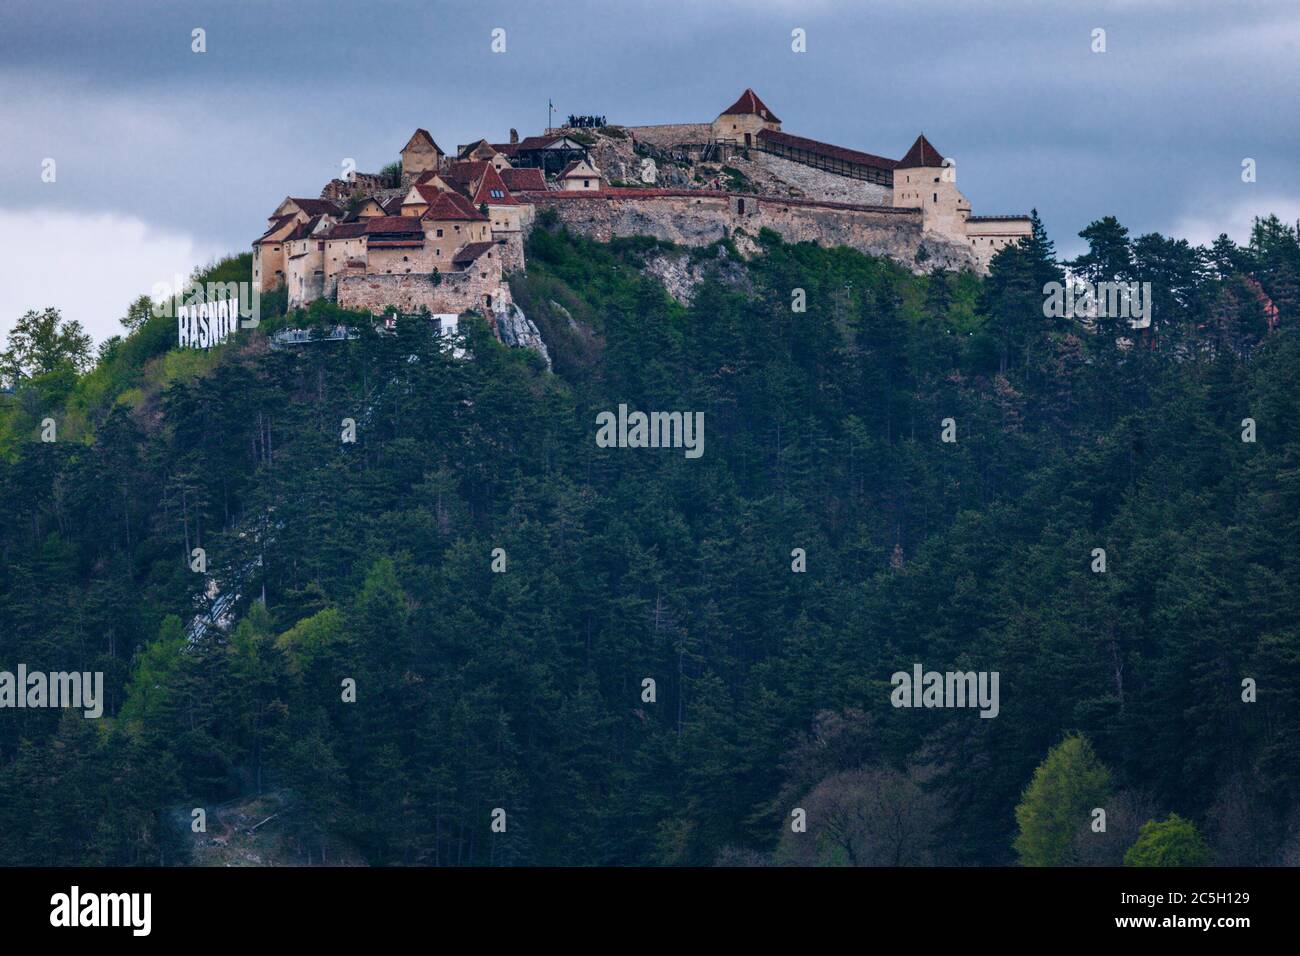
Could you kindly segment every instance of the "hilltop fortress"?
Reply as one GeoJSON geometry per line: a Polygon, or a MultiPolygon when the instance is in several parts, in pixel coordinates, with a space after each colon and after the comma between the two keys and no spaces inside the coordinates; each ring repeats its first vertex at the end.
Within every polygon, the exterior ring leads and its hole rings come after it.
{"type": "Polygon", "coordinates": [[[447,155],[425,129],[417,129],[400,152],[400,166],[378,174],[357,173],[329,182],[317,199],[286,197],[269,217],[267,230],[253,243],[253,279],[260,291],[286,287],[290,308],[321,298],[378,313],[388,308],[444,314],[476,310],[488,315],[501,335],[515,312],[506,276],[524,268],[524,239],[540,214],[604,242],[615,236],[648,235],[686,245],[706,245],[729,236],[743,253],[754,250],[758,231],[768,227],[789,241],[814,241],[894,258],[917,272],[939,267],[985,270],[996,251],[1030,233],[1028,216],[975,216],[956,184],[955,167],[921,134],[898,161],[785,133],[777,116],[748,88],[710,123],[619,127],[585,118],[522,139],[512,130],[508,143],[473,142],[447,155]]]}

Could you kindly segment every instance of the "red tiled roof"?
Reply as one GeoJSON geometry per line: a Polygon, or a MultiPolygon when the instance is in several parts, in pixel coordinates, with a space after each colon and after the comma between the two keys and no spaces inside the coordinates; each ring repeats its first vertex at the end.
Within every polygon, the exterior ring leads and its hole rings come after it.
{"type": "Polygon", "coordinates": [[[562,135],[527,136],[514,146],[516,151],[525,150],[535,150],[542,149],[554,142],[566,138],[562,135]]]}
{"type": "Polygon", "coordinates": [[[336,239],[348,239],[360,237],[366,234],[366,220],[361,220],[337,224],[320,237],[327,240],[336,239]]]}
{"type": "Polygon", "coordinates": [[[758,115],[767,121],[779,123],[780,121],[766,106],[751,88],[746,88],[736,102],[723,111],[721,115],[738,114],[749,114],[758,115]]]}
{"type": "Polygon", "coordinates": [[[494,246],[492,242],[479,242],[467,244],[454,255],[452,260],[454,265],[467,265],[475,261],[494,246]]]}
{"type": "Polygon", "coordinates": [[[902,160],[898,161],[897,168],[942,167],[944,157],[929,142],[922,133],[915,141],[902,160]]]}
{"type": "Polygon", "coordinates": [[[500,171],[500,175],[508,189],[513,191],[526,190],[545,190],[546,186],[542,170],[534,168],[507,168],[500,171]]]}
{"type": "Polygon", "coordinates": [[[291,240],[302,240],[310,237],[313,231],[320,222],[322,216],[316,215],[305,221],[299,222],[289,234],[285,238],[286,241],[291,240]]]}
{"type": "Polygon", "coordinates": [[[373,217],[365,221],[365,230],[367,235],[379,233],[417,233],[423,235],[419,217],[407,216],[384,216],[382,217],[373,217]]]}
{"type": "Polygon", "coordinates": [[[474,203],[486,203],[492,205],[505,205],[518,204],[500,175],[491,164],[486,164],[486,169],[478,180],[477,189],[473,198],[474,203]]]}
{"type": "Polygon", "coordinates": [[[893,169],[899,164],[894,160],[855,150],[836,146],[774,130],[764,129],[758,133],[758,139],[789,148],[802,150],[818,155],[856,165],[864,165],[882,169],[893,169]]]}
{"type": "MultiPolygon", "coordinates": [[[[578,167],[585,162],[582,160],[573,160],[559,173],[557,178],[566,178],[578,167]]],[[[599,171],[592,167],[593,171],[593,176],[599,177],[599,171]]]]}
{"type": "Polygon", "coordinates": [[[340,207],[331,200],[288,197],[308,216],[324,214],[336,216],[340,215],[341,211],[340,207]]]}
{"type": "Polygon", "coordinates": [[[421,218],[438,221],[486,221],[487,217],[478,211],[470,200],[460,194],[440,192],[421,218]]]}
{"type": "Polygon", "coordinates": [[[276,218],[266,231],[253,243],[255,245],[260,243],[273,233],[294,219],[294,214],[287,214],[276,218]]]}
{"type": "Polygon", "coordinates": [[[484,160],[460,160],[449,165],[445,171],[444,178],[454,179],[467,184],[474,182],[487,168],[491,168],[491,162],[484,160]]]}
{"type": "Polygon", "coordinates": [[[484,139],[481,139],[467,144],[462,147],[457,156],[462,159],[480,147],[484,145],[495,148],[484,139]]]}
{"type": "MultiPolygon", "coordinates": [[[[442,192],[435,187],[426,183],[416,183],[413,188],[426,204],[431,204],[442,192]]],[[[403,203],[406,204],[406,197],[403,197],[403,203]]]]}

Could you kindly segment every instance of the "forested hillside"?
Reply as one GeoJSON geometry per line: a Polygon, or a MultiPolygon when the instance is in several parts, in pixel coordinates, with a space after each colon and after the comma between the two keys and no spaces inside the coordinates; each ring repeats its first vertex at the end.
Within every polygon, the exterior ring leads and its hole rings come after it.
{"type": "MultiPolygon", "coordinates": [[[[497,342],[481,319],[462,319],[470,361],[441,350],[422,318],[402,319],[395,337],[320,303],[307,315],[274,318],[210,353],[170,351],[176,327],[136,302],[125,334],[90,358],[73,336],[5,354],[15,392],[0,398],[0,669],[104,671],[104,718],[57,710],[0,710],[0,863],[186,863],[174,813],[276,788],[291,799],[284,825],[305,861],[340,840],[375,864],[959,864],[1168,862],[1153,842],[1175,838],[1218,863],[1300,863],[1300,241],[1276,219],[1259,223],[1249,245],[1200,249],[1103,220],[1088,228],[1079,275],[1152,282],[1154,323],[1118,346],[1128,324],[1044,318],[1042,285],[1061,277],[1045,232],[998,255],[991,275],[913,274],[892,262],[760,236],[765,253],[741,263],[727,243],[688,254],[707,277],[684,306],[641,268],[649,257],[678,252],[638,238],[601,245],[539,227],[514,297],[542,331],[555,366],[497,342]],[[1000,713],[891,707],[891,673],[925,668],[1000,672],[1000,713]],[[619,407],[704,412],[706,451],[596,447],[595,415],[619,407]],[[217,583],[250,566],[230,629],[185,636],[206,586],[188,557],[199,546],[217,583]],[[267,329],[355,321],[360,339],[271,351],[267,329]],[[1108,832],[1091,834],[1089,810],[1108,809],[1108,832]],[[58,441],[39,440],[45,417],[58,423],[58,441]],[[357,421],[356,443],[341,441],[343,418],[357,421]],[[791,831],[793,809],[806,810],[807,833],[791,831]],[[506,832],[492,832],[493,809],[506,810],[506,832]]],[[[246,276],[247,255],[215,271],[246,276]]]]}

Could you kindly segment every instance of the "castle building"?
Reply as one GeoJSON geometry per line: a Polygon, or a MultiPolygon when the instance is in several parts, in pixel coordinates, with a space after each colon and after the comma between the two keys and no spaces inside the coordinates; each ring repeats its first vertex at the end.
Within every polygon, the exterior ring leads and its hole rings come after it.
{"type": "Polygon", "coordinates": [[[985,267],[995,252],[1031,233],[1029,216],[972,217],[970,203],[956,186],[956,165],[937,151],[922,133],[899,161],[786,133],[777,119],[752,89],[746,89],[737,101],[721,113],[712,123],[713,144],[729,149],[750,149],[848,178],[857,179],[888,188],[885,198],[893,207],[920,209],[924,229],[967,246],[976,260],[985,267]]]}
{"type": "Polygon", "coordinates": [[[586,159],[572,161],[559,173],[556,179],[562,189],[572,191],[600,191],[605,184],[600,171],[586,159]]]}
{"type": "Polygon", "coordinates": [[[260,293],[288,284],[288,260],[293,251],[301,251],[306,240],[304,233],[310,234],[320,229],[323,223],[328,228],[344,214],[337,204],[329,200],[286,197],[268,219],[268,228],[253,244],[253,283],[260,293]]]}
{"type": "Polygon", "coordinates": [[[780,131],[780,121],[766,106],[752,89],[747,88],[736,101],[713,121],[713,137],[716,142],[751,147],[763,130],[780,131]]]}
{"type": "Polygon", "coordinates": [[[841,243],[901,259],[914,269],[933,259],[921,247],[931,245],[945,267],[986,269],[995,252],[1031,233],[1028,216],[973,216],[970,203],[956,186],[956,165],[921,134],[899,160],[794,135],[751,88],[710,122],[620,128],[628,158],[611,160],[625,179],[629,165],[650,154],[707,168],[684,188],[612,187],[590,153],[586,131],[547,130],[543,135],[520,138],[513,129],[506,144],[480,139],[458,147],[454,158],[445,155],[426,129],[416,129],[401,150],[401,186],[376,173],[359,173],[327,185],[319,199],[286,197],[268,218],[266,231],[253,242],[253,280],[260,292],[285,287],[292,308],[326,296],[344,305],[380,311],[389,306],[453,315],[468,309],[498,310],[510,304],[506,273],[524,268],[523,240],[541,205],[562,214],[567,226],[596,236],[642,230],[675,241],[697,244],[771,228],[792,239],[841,243]],[[729,193],[719,189],[716,163],[764,165],[780,181],[800,183],[798,191],[729,193]]]}
{"type": "Polygon", "coordinates": [[[412,179],[427,171],[438,169],[445,155],[427,131],[421,128],[416,130],[400,152],[403,181],[412,179]]]}

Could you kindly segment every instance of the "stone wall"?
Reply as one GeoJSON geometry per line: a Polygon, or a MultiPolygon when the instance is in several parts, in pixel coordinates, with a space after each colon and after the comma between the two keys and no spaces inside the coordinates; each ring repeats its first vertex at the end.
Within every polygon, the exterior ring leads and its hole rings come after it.
{"type": "Polygon", "coordinates": [[[430,275],[344,274],[339,276],[337,286],[337,300],[340,307],[366,310],[378,315],[391,306],[404,313],[417,313],[423,307],[434,313],[461,313],[468,310],[477,310],[484,313],[512,303],[508,285],[492,272],[485,279],[478,272],[441,273],[441,282],[435,285],[430,275]]]}
{"type": "Polygon", "coordinates": [[[353,194],[358,193],[368,196],[381,191],[389,189],[387,182],[378,174],[357,172],[353,174],[353,179],[347,180],[337,178],[330,180],[322,190],[320,198],[340,202],[346,202],[353,194]]]}
{"type": "Polygon", "coordinates": [[[920,210],[828,203],[766,197],[733,195],[701,190],[617,190],[594,194],[531,193],[528,198],[540,208],[552,208],[571,231],[605,242],[616,236],[646,235],[688,246],[706,245],[731,235],[744,253],[756,248],[751,239],[764,227],[772,229],[789,242],[814,241],[827,246],[845,245],[871,255],[888,256],[919,273],[937,267],[957,269],[980,266],[966,245],[923,230],[920,210]]]}
{"type": "Polygon", "coordinates": [[[634,140],[642,141],[654,146],[665,148],[684,143],[691,144],[709,143],[713,137],[711,123],[687,123],[685,124],[668,124],[641,126],[627,126],[622,128],[633,136],[634,140]]]}

